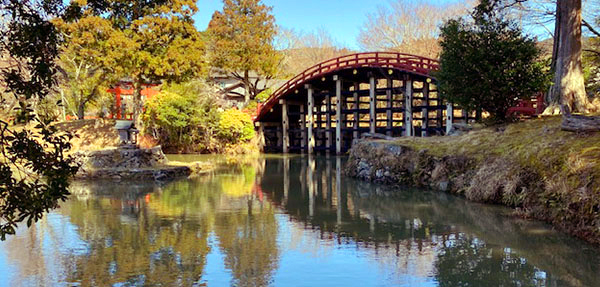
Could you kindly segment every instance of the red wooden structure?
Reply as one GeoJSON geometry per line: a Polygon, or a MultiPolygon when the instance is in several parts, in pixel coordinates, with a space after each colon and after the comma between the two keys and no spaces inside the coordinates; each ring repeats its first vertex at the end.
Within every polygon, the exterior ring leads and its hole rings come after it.
{"type": "Polygon", "coordinates": [[[294,77],[278,88],[266,102],[261,106],[254,121],[259,121],[264,115],[278,103],[279,99],[299,88],[311,80],[346,69],[374,67],[387,68],[391,68],[412,73],[420,76],[431,77],[431,72],[439,69],[439,62],[433,59],[407,54],[391,52],[374,52],[370,53],[360,53],[338,57],[325,61],[307,69],[294,77]]]}
{"type": "MultiPolygon", "coordinates": [[[[112,88],[107,90],[115,96],[115,115],[110,114],[109,118],[120,119],[132,119],[132,115],[131,113],[124,115],[122,109],[122,96],[133,96],[134,92],[133,86],[132,82],[126,81],[121,81],[112,88]]],[[[142,99],[144,100],[149,99],[159,93],[159,91],[153,88],[159,85],[157,84],[143,84],[143,90],[141,91],[142,99]]]]}
{"type": "Polygon", "coordinates": [[[520,115],[529,117],[538,115],[542,113],[545,109],[544,100],[544,94],[540,92],[534,100],[519,100],[517,106],[509,108],[507,112],[508,117],[516,116],[520,115]]]}

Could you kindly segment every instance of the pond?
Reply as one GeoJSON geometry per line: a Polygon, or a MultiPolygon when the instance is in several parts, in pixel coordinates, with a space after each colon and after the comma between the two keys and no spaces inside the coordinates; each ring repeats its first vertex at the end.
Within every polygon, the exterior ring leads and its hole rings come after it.
{"type": "Polygon", "coordinates": [[[390,187],[355,181],[341,175],[344,159],[335,157],[275,156],[245,159],[173,157],[177,160],[212,160],[220,167],[201,177],[157,184],[145,182],[75,182],[71,198],[30,228],[20,227],[17,234],[0,243],[0,286],[595,286],[600,280],[600,250],[556,231],[542,223],[515,218],[507,208],[472,203],[448,194],[408,188],[390,187]]]}

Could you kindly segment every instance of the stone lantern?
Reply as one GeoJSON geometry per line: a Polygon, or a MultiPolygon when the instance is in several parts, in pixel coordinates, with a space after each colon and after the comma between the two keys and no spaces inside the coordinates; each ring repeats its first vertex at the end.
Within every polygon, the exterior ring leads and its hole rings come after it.
{"type": "Polygon", "coordinates": [[[118,131],[119,137],[119,141],[121,146],[135,146],[137,143],[137,136],[139,132],[133,125],[133,121],[127,120],[117,120],[114,128],[118,131]]]}

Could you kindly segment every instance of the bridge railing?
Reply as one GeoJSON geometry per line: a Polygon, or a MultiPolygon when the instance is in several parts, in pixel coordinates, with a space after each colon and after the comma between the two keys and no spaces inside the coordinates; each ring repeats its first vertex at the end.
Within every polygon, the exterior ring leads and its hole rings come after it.
{"type": "MultiPolygon", "coordinates": [[[[431,70],[439,70],[439,64],[437,60],[424,57],[401,53],[391,52],[368,52],[366,53],[360,53],[342,56],[325,61],[311,67],[289,80],[275,91],[266,102],[263,109],[271,109],[276,103],[279,98],[309,79],[317,78],[337,70],[353,68],[372,67],[397,68],[425,76],[429,76],[431,70]]],[[[257,116],[260,117],[262,113],[262,109],[257,116]]]]}

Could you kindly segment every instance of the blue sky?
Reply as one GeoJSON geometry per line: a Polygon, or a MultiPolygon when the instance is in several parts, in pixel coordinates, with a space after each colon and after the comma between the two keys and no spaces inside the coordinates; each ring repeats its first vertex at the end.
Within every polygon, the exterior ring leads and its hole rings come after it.
{"type": "MultiPolygon", "coordinates": [[[[298,31],[312,31],[322,28],[329,32],[340,45],[354,49],[358,49],[356,39],[360,31],[360,27],[366,20],[367,14],[376,12],[378,6],[388,6],[389,0],[370,0],[366,1],[362,0],[263,0],[263,3],[273,7],[273,13],[276,19],[277,25],[287,28],[292,28],[298,31]]],[[[199,11],[195,18],[196,25],[201,30],[205,30],[214,11],[222,9],[222,0],[201,0],[197,2],[199,11]]],[[[456,0],[439,0],[439,2],[459,2],[456,0]]]]}

